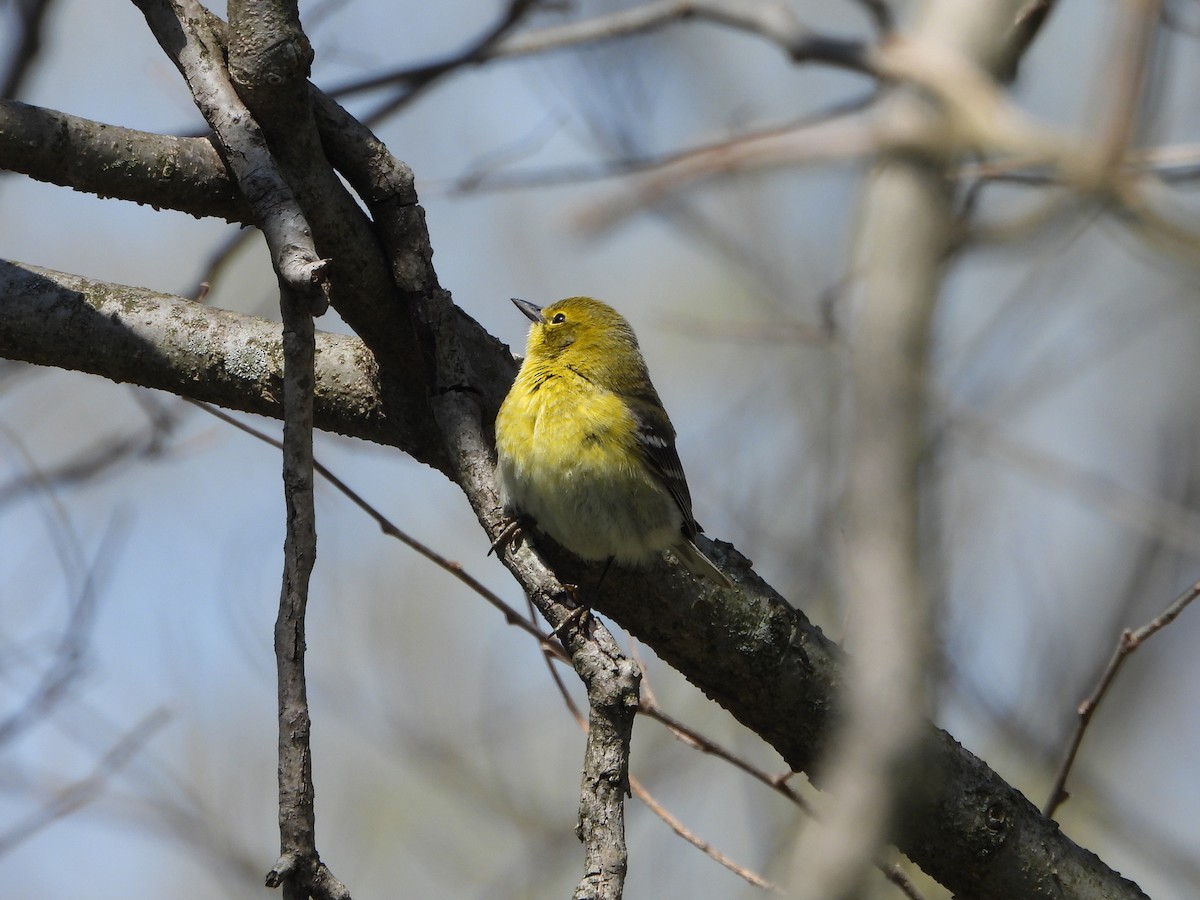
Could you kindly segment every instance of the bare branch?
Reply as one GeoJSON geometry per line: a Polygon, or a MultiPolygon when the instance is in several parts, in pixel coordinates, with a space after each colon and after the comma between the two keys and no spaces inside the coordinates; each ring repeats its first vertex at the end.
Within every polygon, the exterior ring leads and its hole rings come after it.
{"type": "MultiPolygon", "coordinates": [[[[314,458],[314,470],[377,523],[384,534],[398,540],[460,581],[494,607],[504,616],[506,624],[520,628],[539,641],[544,651],[569,665],[570,660],[559,643],[550,641],[527,619],[506,603],[496,594],[464,570],[462,564],[443,556],[402,530],[322,463],[314,458]]],[[[196,406],[222,421],[280,450],[284,448],[281,441],[203,402],[192,401],[196,406]]]]}
{"type": "Polygon", "coordinates": [[[1114,653],[1091,694],[1079,705],[1077,723],[1057,773],[1048,799],[1043,809],[1043,814],[1048,817],[1053,816],[1058,807],[1069,798],[1065,785],[1087,729],[1097,708],[1106,695],[1126,659],[1150,638],[1169,625],[1194,601],[1200,596],[1200,580],[1188,588],[1156,617],[1136,630],[1125,629],[1119,638],[1114,653]]]}
{"type": "Polygon", "coordinates": [[[631,736],[638,703],[638,688],[642,673],[636,663],[619,651],[606,629],[592,616],[586,614],[583,628],[571,631],[599,633],[599,639],[569,642],[575,667],[587,689],[589,704],[588,724],[581,785],[577,833],[585,848],[584,874],[573,894],[574,900],[621,900],[628,866],[628,851],[625,838],[624,801],[630,790],[629,761],[631,736]]]}
{"type": "Polygon", "coordinates": [[[334,879],[317,854],[309,717],[305,669],[305,619],[311,573],[316,557],[316,529],[313,484],[313,399],[315,388],[315,336],[312,316],[302,297],[295,295],[281,279],[281,308],[283,313],[284,391],[283,482],[287,510],[283,578],[275,636],[278,684],[279,820],[282,855],[266,878],[267,887],[282,887],[285,900],[299,900],[349,897],[345,887],[334,879]]]}
{"type": "Polygon", "coordinates": [[[56,111],[0,98],[0,168],[24,174],[32,178],[105,197],[112,197],[154,206],[179,210],[197,216],[213,216],[233,222],[251,222],[251,210],[238,193],[211,138],[166,136],[102,123],[56,111]]]}
{"type": "Polygon", "coordinates": [[[14,30],[17,38],[5,71],[0,72],[0,98],[16,97],[20,92],[28,75],[42,48],[42,38],[43,28],[47,15],[54,4],[54,0],[15,0],[11,5],[20,21],[14,30]]]}
{"type": "MultiPolygon", "coordinates": [[[[203,306],[184,299],[139,288],[108,284],[23,264],[0,261],[0,356],[81,371],[235,409],[278,418],[282,415],[282,349],[278,322],[203,306]]],[[[316,423],[325,430],[408,449],[418,459],[437,458],[413,443],[418,423],[405,419],[387,401],[372,354],[357,338],[318,333],[316,423]]]]}
{"type": "Polygon", "coordinates": [[[778,894],[783,894],[779,887],[746,867],[735,862],[710,844],[700,838],[657,801],[636,778],[631,777],[630,782],[634,795],[680,837],[712,859],[755,887],[778,894]]]}
{"type": "Polygon", "coordinates": [[[273,265],[285,283],[319,313],[325,302],[321,289],[326,262],[319,257],[310,230],[293,192],[277,166],[259,126],[235,90],[222,63],[223,50],[210,25],[210,14],[195,0],[134,0],[164,51],[182,73],[201,112],[221,142],[223,154],[270,247],[273,265]]]}

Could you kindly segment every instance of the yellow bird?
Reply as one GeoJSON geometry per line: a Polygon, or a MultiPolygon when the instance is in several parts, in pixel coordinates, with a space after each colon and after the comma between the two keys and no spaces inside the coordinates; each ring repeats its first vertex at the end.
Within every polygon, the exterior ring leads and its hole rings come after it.
{"type": "Polygon", "coordinates": [[[692,542],[701,529],[693,517],[690,493],[675,445],[675,431],[652,384],[634,332],[627,321],[609,305],[588,297],[569,297],[544,308],[517,298],[513,302],[532,322],[524,362],[496,418],[497,482],[502,503],[508,514],[532,516],[539,528],[568,550],[585,559],[638,565],[667,550],[690,572],[727,588],[733,584],[692,542]]]}

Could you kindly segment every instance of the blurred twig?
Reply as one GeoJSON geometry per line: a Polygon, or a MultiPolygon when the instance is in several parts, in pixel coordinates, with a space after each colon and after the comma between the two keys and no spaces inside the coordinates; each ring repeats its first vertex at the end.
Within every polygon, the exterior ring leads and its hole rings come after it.
{"type": "Polygon", "coordinates": [[[1151,495],[1119,484],[1108,478],[1009,437],[988,418],[980,414],[954,410],[952,426],[983,449],[1016,465],[1026,472],[1057,487],[1064,488],[1113,517],[1154,537],[1171,547],[1192,554],[1200,550],[1200,515],[1165,498],[1151,495]]]}
{"type": "Polygon", "coordinates": [[[400,85],[402,90],[362,117],[365,123],[375,123],[410,104],[442,77],[460,69],[483,62],[491,58],[495,47],[525,16],[536,4],[536,0],[510,0],[501,18],[481,36],[473,41],[463,50],[438,61],[375,76],[329,91],[329,96],[336,98],[391,85],[400,85]]]}
{"type": "MultiPolygon", "coordinates": [[[[532,4],[513,0],[501,20],[467,49],[437,62],[406,68],[345,84],[330,91],[331,96],[342,97],[391,85],[404,85],[408,90],[372,115],[385,114],[410,101],[415,94],[440,76],[459,68],[492,60],[534,55],[590,43],[606,41],[641,33],[691,19],[705,20],[760,36],[780,46],[794,62],[821,62],[869,74],[864,43],[822,36],[802,24],[789,4],[776,0],[747,3],[736,0],[655,0],[595,17],[508,35],[532,4]]],[[[872,13],[877,23],[891,23],[881,0],[860,0],[872,13]]]]}
{"type": "Polygon", "coordinates": [[[1011,81],[1017,77],[1020,62],[1040,33],[1057,4],[1057,0],[1029,0],[1015,17],[1012,28],[1012,33],[1005,57],[997,68],[997,76],[1004,81],[1011,81]]]}
{"type": "Polygon", "coordinates": [[[96,798],[113,777],[170,718],[166,710],[160,709],[151,713],[124,735],[101,758],[87,777],[68,786],[60,792],[43,807],[13,825],[0,835],[0,857],[46,827],[79,809],[96,798]]]}

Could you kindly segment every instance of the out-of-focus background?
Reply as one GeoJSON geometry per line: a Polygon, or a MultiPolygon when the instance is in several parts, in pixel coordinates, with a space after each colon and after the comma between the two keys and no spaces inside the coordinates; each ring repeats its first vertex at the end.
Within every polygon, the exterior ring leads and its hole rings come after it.
{"type": "MultiPolygon", "coordinates": [[[[442,81],[376,129],[416,174],[441,280],[464,310],[520,353],[526,324],[507,298],[544,302],[583,292],[608,300],[631,319],[673,420],[699,517],[710,535],[733,542],[771,583],[836,639],[850,610],[835,588],[847,368],[839,302],[863,170],[855,161],[715,180],[597,234],[581,231],[580,217],[623,190],[607,169],[866,100],[874,86],[862,76],[791,63],[779,49],[753,36],[695,22],[628,39],[469,68],[442,81]]],[[[273,638],[283,535],[278,453],[172,397],[71,373],[0,362],[0,880],[5,898],[258,897],[276,851],[273,638]]],[[[1200,311],[1197,261],[1163,247],[1104,208],[1040,186],[991,185],[980,192],[975,242],[952,261],[936,324],[936,407],[931,433],[928,539],[943,597],[937,721],[1041,806],[1076,716],[1125,627],[1148,621],[1200,575],[1200,311]]],[[[563,706],[535,644],[451,578],[393,542],[329,485],[317,485],[319,547],[308,641],[321,856],[358,897],[564,897],[578,880],[580,853],[573,831],[583,738],[563,706]]],[[[1059,818],[1068,834],[1160,898],[1200,896],[1200,653],[1200,609],[1156,636],[1128,662],[1088,733],[1059,818]]],[[[5,173],[0,179],[0,256],[87,276],[192,296],[211,279],[211,304],[274,318],[275,281],[259,238],[248,239],[214,273],[211,260],[238,232],[230,225],[88,196],[5,173]]],[[[102,121],[164,133],[198,133],[203,126],[184,85],[128,1],[58,0],[48,10],[41,49],[15,99],[102,121]]],[[[735,860],[769,877],[784,868],[804,818],[769,790],[643,720],[636,727],[632,771],[685,826],[735,860]]],[[[301,2],[316,57],[312,79],[324,89],[456,52],[493,24],[502,3],[301,2]]],[[[317,457],[412,535],[456,560],[518,607],[524,602],[452,483],[390,449],[320,434],[317,457]]],[[[1024,63],[1015,96],[1027,110],[1062,129],[1087,134],[1106,107],[1119,4],[1061,4],[1024,63]]],[[[1148,145],[1197,142],[1200,7],[1179,0],[1157,42],[1138,134],[1148,145]]],[[[751,897],[759,892],[681,840],[641,804],[630,802],[630,897],[751,897]]],[[[643,649],[649,686],[665,708],[774,774],[785,768],[774,753],[643,649]]],[[[870,36],[862,5],[847,0],[792,4],[808,25],[831,34],[870,36]]],[[[16,1],[0,5],[0,37],[18,34],[16,1]]],[[[361,115],[381,99],[368,93],[346,100],[361,115]]],[[[1185,214],[1193,203],[1185,181],[1171,199],[1185,214]]],[[[613,4],[584,1],[570,15],[598,14],[613,4]]]]}

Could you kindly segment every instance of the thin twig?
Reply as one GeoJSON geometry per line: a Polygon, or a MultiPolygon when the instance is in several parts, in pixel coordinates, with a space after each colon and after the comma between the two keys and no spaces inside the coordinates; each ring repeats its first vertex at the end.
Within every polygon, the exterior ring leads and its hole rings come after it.
{"type": "MultiPolygon", "coordinates": [[[[779,890],[773,884],[747,868],[736,863],[686,828],[669,812],[656,801],[634,776],[629,775],[630,790],[656,815],[680,836],[719,863],[757,887],[774,890],[779,890]]],[[[588,721],[583,717],[555,668],[548,665],[551,676],[568,710],[580,728],[586,733],[590,730],[588,721]]],[[[665,723],[674,722],[650,700],[648,707],[656,713],[648,712],[646,699],[642,699],[638,712],[647,714],[665,723]]],[[[737,765],[741,762],[732,755],[717,754],[737,765]]],[[[716,746],[706,739],[698,738],[691,746],[698,746],[703,743],[716,746]]],[[[738,766],[747,771],[753,770],[748,764],[742,763],[738,766]]],[[[687,730],[681,725],[676,736],[683,734],[687,730]]],[[[637,653],[630,654],[640,666],[637,653]]]]}
{"type": "MultiPolygon", "coordinates": [[[[741,757],[666,713],[645,691],[638,712],[661,723],[680,741],[691,748],[725,761],[787,799],[806,814],[815,819],[820,818],[809,802],[789,785],[788,781],[794,773],[789,772],[782,775],[773,775],[751,764],[741,757]]],[[[904,872],[897,865],[881,860],[875,860],[874,865],[882,874],[912,900],[923,900],[922,895],[904,872]]]]}
{"type": "MultiPolygon", "coordinates": [[[[314,468],[326,480],[378,523],[383,532],[397,539],[466,584],[503,614],[507,623],[518,627],[538,640],[546,656],[570,664],[570,658],[557,642],[548,641],[533,624],[463,570],[460,563],[447,559],[405,533],[319,461],[314,459],[314,468]]],[[[813,812],[808,802],[787,784],[787,777],[774,776],[750,764],[740,757],[666,713],[652,698],[643,698],[637,711],[663,724],[679,739],[695,749],[725,761],[769,787],[809,814],[813,812]]],[[[189,401],[214,417],[276,448],[283,446],[277,439],[233,417],[221,410],[199,401],[189,401]]],[[[548,664],[548,671],[571,716],[586,734],[588,728],[587,721],[571,696],[557,669],[548,664]]],[[[897,867],[878,861],[875,866],[910,898],[921,900],[921,896],[897,867]]],[[[738,865],[714,850],[710,855],[719,862],[754,883],[760,877],[738,865]]],[[[703,849],[712,847],[683,830],[679,833],[696,846],[703,849]]],[[[674,829],[676,820],[667,813],[659,816],[674,829]]],[[[648,805],[659,815],[659,809],[651,801],[648,805]]],[[[758,886],[771,885],[764,880],[758,886]]]]}
{"type": "MultiPolygon", "coordinates": [[[[563,662],[570,663],[569,657],[558,642],[548,640],[534,624],[515,610],[496,594],[464,570],[461,563],[443,556],[405,532],[318,460],[314,458],[314,470],[377,523],[384,534],[401,542],[463,583],[499,611],[504,617],[506,624],[517,627],[534,637],[551,656],[563,662]]],[[[282,441],[237,419],[220,409],[203,402],[184,398],[194,405],[220,420],[269,445],[282,450],[282,441]]]]}
{"type": "Polygon", "coordinates": [[[731,751],[671,716],[651,701],[643,700],[639,708],[640,713],[662,724],[680,741],[691,748],[725,761],[781,795],[809,815],[816,814],[811,805],[787,783],[790,772],[781,777],[770,774],[752,765],[731,751]]]}
{"type": "Polygon", "coordinates": [[[681,822],[656,800],[634,776],[630,776],[630,785],[634,795],[679,836],[717,862],[755,887],[776,893],[783,894],[778,886],[749,869],[736,863],[685,827],[681,822]]]}
{"type": "MultiPolygon", "coordinates": [[[[738,0],[655,0],[628,8],[589,18],[508,35],[530,4],[511,3],[508,12],[488,33],[461,52],[438,61],[378,75],[340,86],[328,93],[338,98],[394,84],[408,85],[409,89],[375,114],[391,112],[437,78],[456,69],[493,60],[529,56],[631,36],[690,20],[705,20],[759,36],[778,45],[795,62],[820,62],[854,71],[871,74],[864,42],[841,40],[821,35],[804,26],[785,2],[744,3],[738,0]]],[[[889,22],[880,0],[860,0],[871,12],[877,23],[889,22]]]]}
{"type": "Polygon", "coordinates": [[[1200,596],[1200,581],[1197,581],[1174,600],[1161,614],[1136,630],[1125,629],[1119,638],[1114,653],[1091,694],[1078,706],[1078,720],[1043,811],[1045,816],[1051,817],[1057,809],[1069,796],[1065,785],[1086,731],[1099,704],[1104,698],[1125,660],[1148,639],[1169,625],[1182,613],[1185,608],[1200,596]]]}

